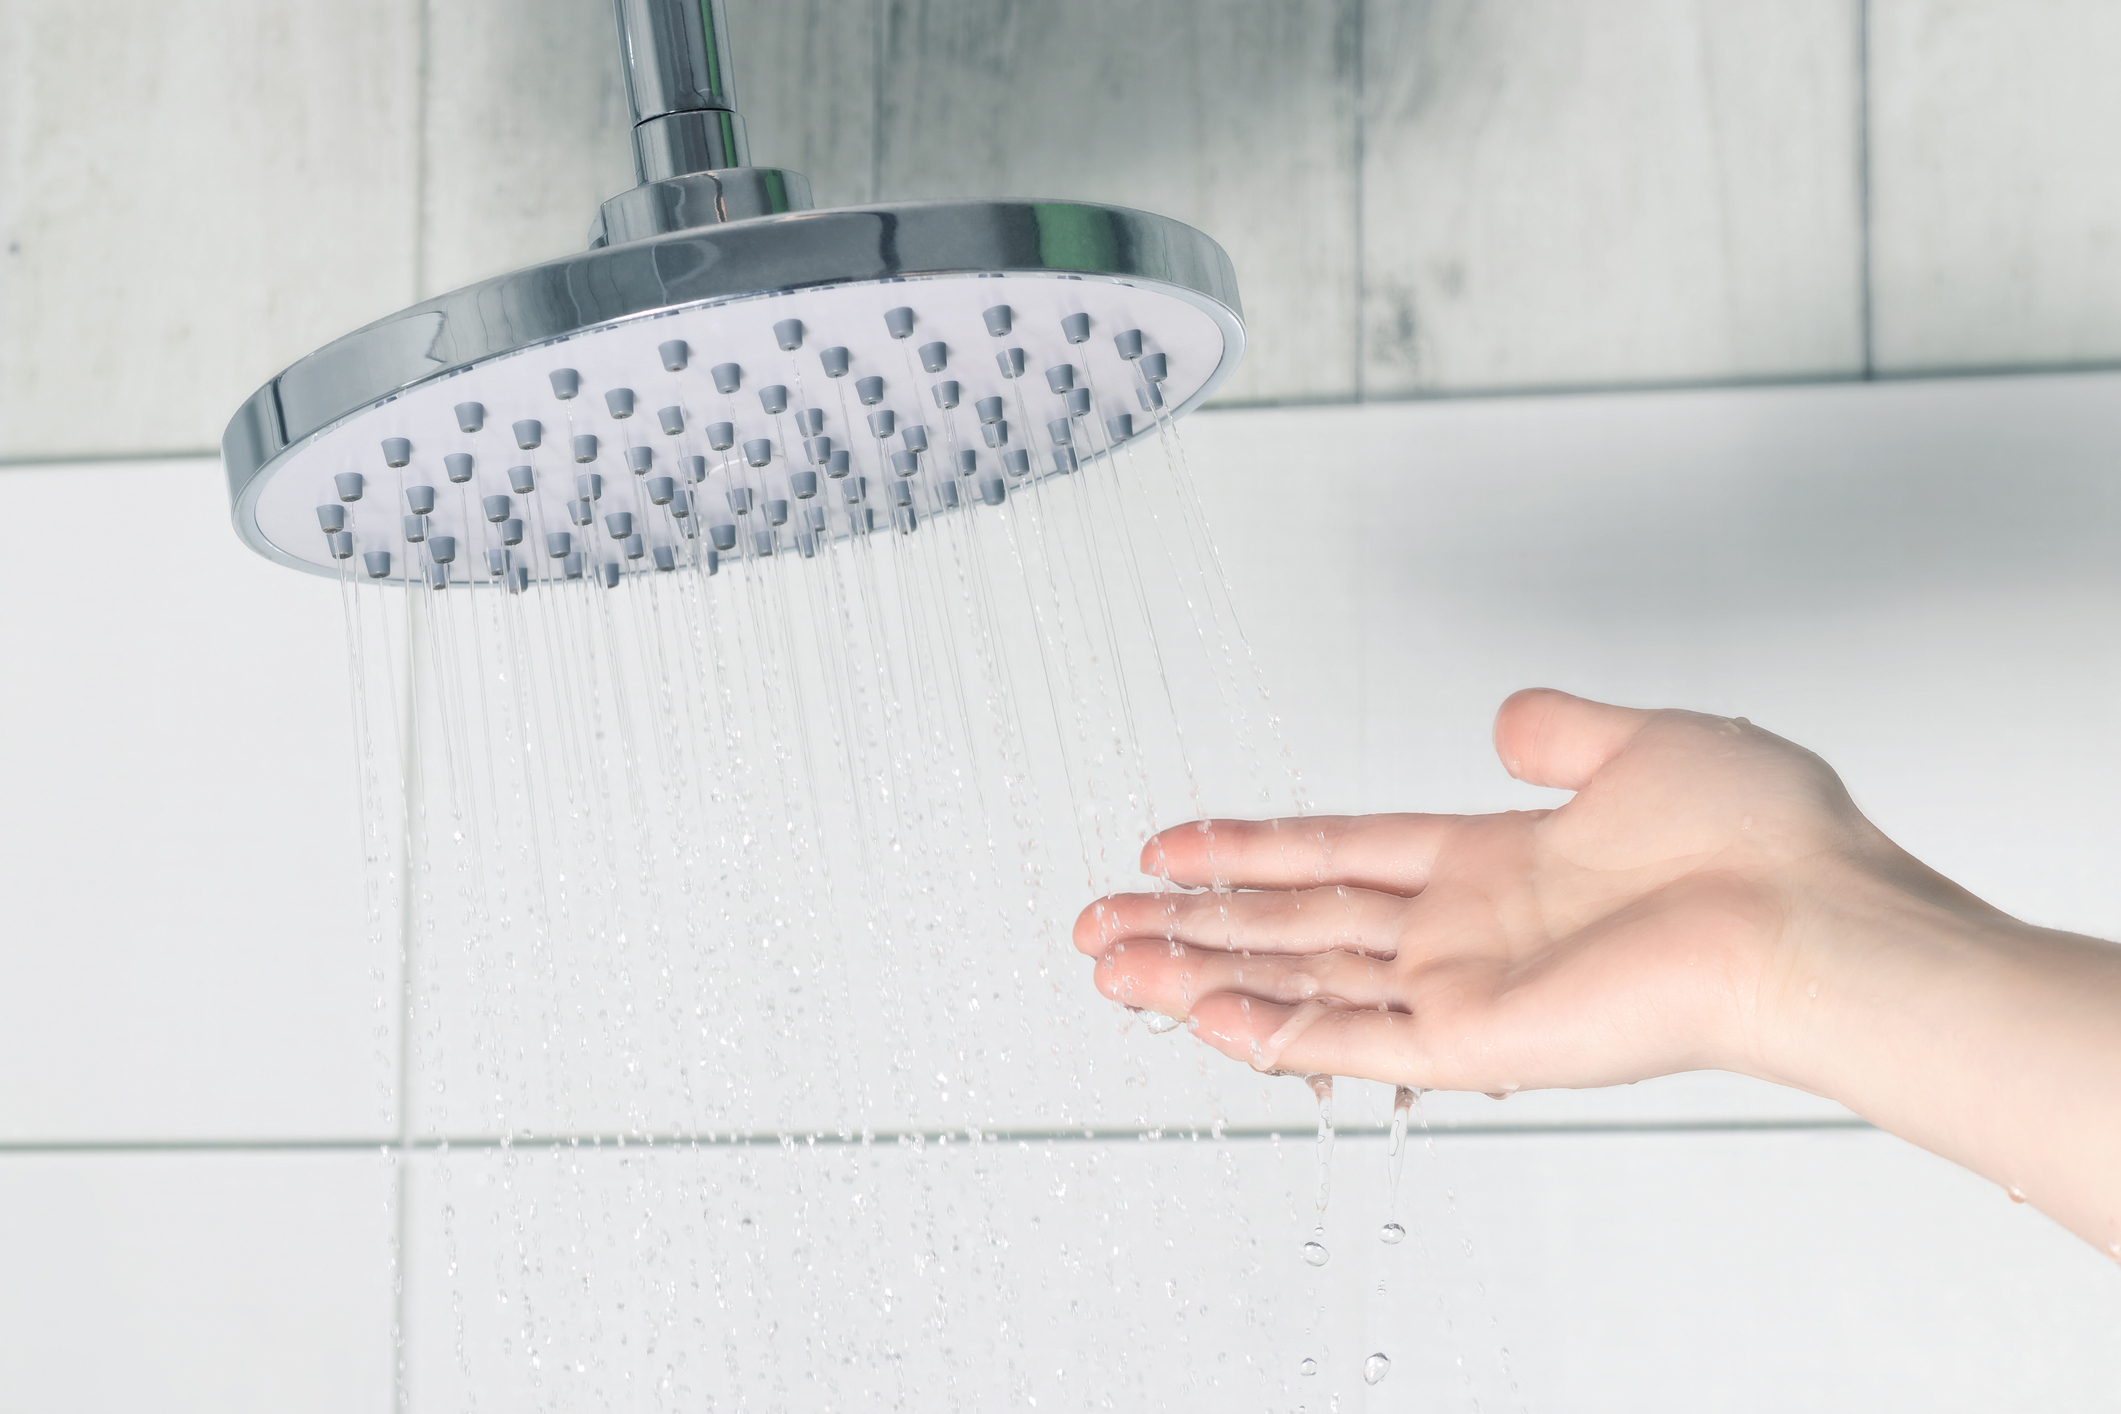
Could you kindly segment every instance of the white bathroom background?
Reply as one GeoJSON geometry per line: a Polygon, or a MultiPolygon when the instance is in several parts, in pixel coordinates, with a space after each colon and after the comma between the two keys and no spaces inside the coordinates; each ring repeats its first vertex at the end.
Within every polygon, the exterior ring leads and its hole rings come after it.
{"type": "MultiPolygon", "coordinates": [[[[758,158],[809,173],[821,203],[970,194],[1084,197],[1159,210],[1209,231],[1235,260],[1252,342],[1238,375],[1184,433],[1235,600],[1319,809],[1489,810],[1550,799],[1503,776],[1487,743],[1493,707],[1520,685],[1743,714],[1824,754],[1893,837],[1999,906],[2046,924],[2121,936],[2121,557],[2121,166],[2121,10],[2094,0],[1108,0],[1068,4],[732,2],[738,92],[758,158]]],[[[490,1198],[510,1157],[432,1123],[435,1070],[394,970],[404,918],[367,927],[339,590],[254,557],[231,534],[214,444],[240,398],[312,346],[427,294],[579,247],[596,203],[631,183],[610,14],[599,0],[149,4],[0,0],[0,490],[12,515],[0,586],[0,1410],[419,1411],[592,1406],[471,1376],[517,1318],[497,1302],[515,1236],[490,1198]]],[[[2121,1411],[2121,1286],[2110,1263],[1987,1185],[1811,1096],[1715,1074],[1601,1092],[1429,1097],[1400,1200],[1423,1241],[1380,1246],[1389,1091],[1345,1085],[1325,1283],[1293,1256],[1309,1226],[1312,1102],[1303,1087],[1185,1058],[1119,1076],[1087,1137],[1022,1107],[990,1122],[1033,1143],[721,1149],[688,1178],[728,1223],[769,1227],[847,1164],[907,1229],[880,1271],[975,1237],[1066,1260],[921,1277],[947,1319],[879,1369],[797,1270],[744,1271],[725,1337],[778,1351],[784,1377],[747,1385],[746,1408],[988,1408],[985,1390],[1036,1394],[1039,1407],[1353,1409],[2121,1411]],[[967,1368],[963,1332],[1013,1322],[1007,1377],[967,1368]],[[1301,1344],[1326,1370],[1251,1369],[1301,1344]],[[1395,1362],[1375,1387],[1357,1373],[1374,1349],[1395,1362]]],[[[642,1156],[599,1147],[563,1171],[574,1194],[641,1191],[642,1156]]],[[[1068,1001],[1118,1054],[1193,1041],[1116,1032],[1081,962],[1068,1001]]],[[[610,1407],[658,1407],[613,1378],[610,1407]]]]}

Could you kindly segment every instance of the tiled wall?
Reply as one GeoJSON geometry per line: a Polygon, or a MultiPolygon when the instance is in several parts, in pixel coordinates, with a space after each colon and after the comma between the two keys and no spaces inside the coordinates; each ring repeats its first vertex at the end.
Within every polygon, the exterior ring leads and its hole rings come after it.
{"type": "MultiPolygon", "coordinates": [[[[1812,381],[2115,358],[2121,279],[2107,270],[2121,191],[2104,151],[2121,27],[2090,1],[1442,4],[1221,0],[1008,5],[742,2],[731,6],[756,156],[808,171],[823,201],[990,192],[1122,200],[1197,222],[1236,258],[1255,342],[1228,400],[1337,405],[1203,413],[1189,431],[1237,598],[1324,807],[1499,809],[1546,797],[1504,780],[1484,745],[1494,703],[1525,682],[1750,714],[1825,754],[1887,831],[1997,904],[2050,924],[2121,935],[2113,870],[2121,621],[2118,377],[2102,374],[1818,387],[1812,381]],[[1765,380],[1799,386],[1404,402],[1458,393],[1765,380]]],[[[208,450],[235,401],[308,347],[421,295],[576,247],[596,202],[630,181],[607,11],[598,1],[403,0],[338,11],[216,0],[176,10],[127,0],[87,27],[71,5],[0,0],[0,460],[23,529],[0,559],[0,1077],[0,1408],[389,1409],[400,1321],[410,1409],[456,1408],[447,1306],[428,1232],[434,1141],[405,1127],[419,1051],[402,1043],[396,933],[363,917],[337,590],[250,557],[230,537],[215,463],[136,454],[208,450]],[[80,88],[91,62],[123,101],[80,88]]],[[[1439,1119],[1478,1130],[1441,1139],[1480,1257],[1432,1280],[1465,1300],[1484,1281],[1531,1409],[2121,1409],[2121,1295],[2107,1266],[2036,1214],[1811,1097],[1711,1074],[1604,1093],[1435,1098],[1439,1119]]],[[[1384,1391],[1452,1408],[1462,1389],[1397,1377],[1384,1391]]],[[[1264,1141],[1242,1140],[1240,1167],[1277,1199],[1264,1141]]],[[[1348,1144],[1344,1198],[1377,1166],[1348,1144]]]]}
{"type": "MultiPolygon", "coordinates": [[[[1093,0],[1053,6],[968,0],[733,0],[739,90],[758,160],[806,171],[823,203],[976,194],[1078,197],[1141,206],[1195,223],[1227,246],[1239,272],[1253,344],[1223,400],[1234,403],[1336,402],[1513,390],[1839,378],[2110,361],[2121,355],[2121,181],[2103,149],[2121,104],[2110,78],[2121,18],[2100,0],[1236,0],[1093,0]]],[[[313,13],[257,0],[215,0],[179,9],[126,0],[91,27],[58,0],[8,0],[0,30],[0,461],[213,448],[229,409],[270,374],[319,343],[423,295],[579,248],[597,203],[631,183],[622,94],[606,8],[592,0],[385,0],[313,13]]]]}

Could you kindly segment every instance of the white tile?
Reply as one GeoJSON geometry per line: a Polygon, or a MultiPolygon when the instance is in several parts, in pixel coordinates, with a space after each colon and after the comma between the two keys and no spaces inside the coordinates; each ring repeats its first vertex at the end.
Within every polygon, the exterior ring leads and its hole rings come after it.
{"type": "Polygon", "coordinates": [[[392,1407],[392,1181],[386,1162],[369,1154],[100,1154],[0,1154],[0,1250],[8,1254],[0,1279],[0,1385],[10,1410],[209,1409],[237,1414],[303,1409],[332,1414],[383,1414],[392,1407]]]}
{"type": "Polygon", "coordinates": [[[138,1],[104,9],[86,25],[77,6],[43,0],[0,8],[0,342],[0,457],[213,448],[240,401],[281,368],[318,345],[410,301],[417,217],[418,7],[409,0],[360,7],[292,8],[262,0],[226,0],[179,8],[138,1]]]}
{"type": "Polygon", "coordinates": [[[413,1410],[523,1401],[536,1381],[578,1404],[595,1391],[621,1409],[673,1404],[1016,1406],[1226,1407],[1463,1408],[1477,1394],[1486,1408],[1782,1410],[1801,1407],[2121,1409],[2113,1333],[2121,1308],[2110,1264],[2050,1223],[1955,1168],[1872,1131],[1814,1134],[1452,1137],[1410,1148],[1395,1206],[1379,1138],[1338,1143],[1320,1268],[1297,1255],[1317,1221],[1313,1140],[926,1146],[763,1146],[668,1153],[573,1150],[426,1156],[414,1173],[407,1272],[413,1410]],[[1392,1371],[1373,1391],[1358,1376],[1368,1353],[1387,1353],[1392,1371]],[[1389,1217],[1410,1231],[1395,1247],[1377,1240],[1389,1217]]]}
{"type": "Polygon", "coordinates": [[[1005,7],[937,0],[891,8],[879,142],[882,198],[1033,197],[1084,199],[1141,208],[1193,224],[1221,243],[1234,262],[1250,340],[1245,361],[1220,395],[1224,401],[1345,399],[1354,392],[1355,138],[1350,58],[1352,7],[1337,0],[1232,5],[1205,0],[1145,5],[1116,0],[1090,5],[1005,7]]]}
{"type": "Polygon", "coordinates": [[[1738,4],[1650,0],[1596,6],[1538,0],[1535,4],[1368,5],[1364,29],[1363,391],[1369,397],[1430,391],[1846,373],[1862,368],[1856,4],[1849,0],[1738,4]]]}
{"type": "Polygon", "coordinates": [[[1872,222],[1876,360],[1881,369],[1896,371],[2113,360],[2121,348],[2121,179],[2115,176],[2108,137],[2121,122],[2121,90],[2111,81],[2112,56],[2121,50],[2121,12],[2099,0],[2043,0],[2035,5],[1993,0],[1878,0],[1870,6],[1872,222]]]}
{"type": "Polygon", "coordinates": [[[396,985],[384,976],[396,945],[372,946],[366,926],[344,636],[337,586],[266,563],[231,535],[219,464],[191,461],[5,471],[5,491],[38,520],[93,529],[22,537],[0,563],[0,593],[30,610],[0,616],[0,737],[7,745],[9,809],[0,816],[0,959],[0,1071],[16,1078],[0,1095],[0,1139],[322,1136],[373,1133],[384,1124],[395,1052],[396,985]]]}
{"type": "Polygon", "coordinates": [[[586,249],[588,229],[602,202],[634,185],[630,119],[611,7],[552,0],[521,4],[482,0],[440,0],[427,6],[426,120],[422,139],[421,298],[586,249]]]}

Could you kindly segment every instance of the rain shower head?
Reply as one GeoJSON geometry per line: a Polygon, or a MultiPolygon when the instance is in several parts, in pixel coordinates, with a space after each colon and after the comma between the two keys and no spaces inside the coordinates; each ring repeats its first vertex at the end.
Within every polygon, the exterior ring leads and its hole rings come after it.
{"type": "Polygon", "coordinates": [[[811,209],[808,182],[796,172],[750,166],[745,131],[732,101],[722,0],[616,0],[639,185],[602,205],[586,251],[432,298],[353,332],[296,362],[245,401],[222,445],[237,534],[267,558],[312,572],[431,583],[587,578],[613,585],[629,574],[815,549],[847,534],[915,530],[927,515],[1001,503],[1022,480],[1065,474],[1204,400],[1235,368],[1244,338],[1233,268],[1218,244],[1188,225],[1137,210],[1064,201],[928,201],[811,209]]]}

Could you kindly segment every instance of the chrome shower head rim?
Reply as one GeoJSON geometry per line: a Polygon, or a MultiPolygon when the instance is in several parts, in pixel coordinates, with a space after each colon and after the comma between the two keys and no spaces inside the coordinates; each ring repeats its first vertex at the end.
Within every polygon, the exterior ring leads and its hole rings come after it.
{"type": "Polygon", "coordinates": [[[1128,208],[1055,201],[929,201],[832,208],[737,221],[583,252],[467,286],[406,309],[326,345],[265,384],[238,410],[222,441],[236,531],[248,545],[278,563],[327,575],[331,569],[281,549],[258,525],[257,500],[278,469],[317,439],[418,389],[507,357],[644,320],[831,287],[1018,275],[1102,282],[1174,298],[1208,317],[1222,337],[1217,364],[1165,412],[1174,417],[1191,410],[1218,388],[1241,358],[1244,340],[1234,269],[1216,242],[1185,223],[1128,208]]]}

